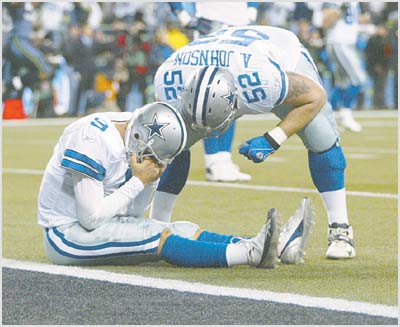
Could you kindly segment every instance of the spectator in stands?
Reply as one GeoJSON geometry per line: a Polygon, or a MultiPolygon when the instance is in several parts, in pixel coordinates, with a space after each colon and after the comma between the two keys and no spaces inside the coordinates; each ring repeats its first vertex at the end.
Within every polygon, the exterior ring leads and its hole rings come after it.
{"type": "Polygon", "coordinates": [[[137,11],[135,15],[134,22],[131,24],[123,42],[125,46],[123,57],[129,73],[129,80],[121,85],[119,96],[119,104],[124,106],[119,108],[124,111],[132,111],[136,108],[141,107],[146,101],[147,94],[146,91],[148,85],[151,78],[151,53],[153,40],[153,36],[148,30],[143,18],[142,12],[137,11]]]}
{"type": "Polygon", "coordinates": [[[369,38],[365,51],[365,55],[368,73],[370,74],[373,80],[374,101],[373,102],[375,108],[380,109],[385,108],[385,88],[389,70],[392,53],[391,52],[391,46],[389,38],[389,32],[383,22],[377,26],[375,34],[369,38]]]}
{"type": "MultiPolygon", "coordinates": [[[[77,100],[75,111],[71,115],[83,116],[86,114],[88,97],[88,91],[94,87],[94,81],[96,69],[94,60],[95,54],[93,42],[93,32],[89,26],[90,25],[84,25],[78,29],[80,35],[71,39],[66,45],[64,50],[64,54],[67,61],[74,69],[75,71],[79,73],[79,84],[77,100]]],[[[73,31],[76,32],[76,27],[72,27],[73,31]]]]}
{"type": "Polygon", "coordinates": [[[79,75],[79,85],[77,98],[77,102],[75,107],[75,111],[71,113],[74,116],[84,116],[87,112],[89,96],[90,92],[94,90],[95,77],[97,70],[95,59],[97,54],[103,51],[108,50],[116,44],[113,42],[100,42],[94,38],[94,30],[87,24],[80,26],[71,25],[70,30],[71,38],[65,45],[64,50],[64,56],[67,61],[79,75]]]}

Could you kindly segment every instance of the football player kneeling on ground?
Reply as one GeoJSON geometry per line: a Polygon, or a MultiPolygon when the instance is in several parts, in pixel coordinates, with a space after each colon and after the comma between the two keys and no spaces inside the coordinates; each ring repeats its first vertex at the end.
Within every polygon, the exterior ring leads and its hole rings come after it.
{"type": "Polygon", "coordinates": [[[279,234],[277,209],[270,209],[266,221],[257,235],[248,239],[201,230],[197,224],[184,221],[168,223],[144,217],[144,212],[150,203],[155,189],[167,163],[171,162],[184,148],[187,135],[185,124],[180,114],[170,105],[160,102],[146,105],[133,113],[96,113],[77,120],[65,129],[46,168],[40,190],[38,204],[38,224],[44,228],[44,243],[48,259],[55,264],[72,265],[137,264],[143,262],[163,259],[167,262],[178,266],[201,267],[224,267],[245,264],[262,268],[274,268],[279,256],[283,263],[303,263],[305,243],[311,230],[313,215],[310,199],[304,198],[296,212],[279,234]]]}

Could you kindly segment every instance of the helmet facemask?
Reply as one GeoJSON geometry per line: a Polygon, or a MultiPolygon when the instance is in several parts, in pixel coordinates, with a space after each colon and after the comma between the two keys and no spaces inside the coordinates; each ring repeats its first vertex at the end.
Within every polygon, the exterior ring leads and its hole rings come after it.
{"type": "Polygon", "coordinates": [[[134,154],[137,156],[138,162],[142,162],[145,158],[151,158],[162,164],[169,164],[183,149],[186,143],[186,129],[182,118],[175,108],[165,103],[158,102],[147,105],[142,108],[136,110],[133,115],[127,126],[124,139],[125,149],[128,159],[134,154]]]}

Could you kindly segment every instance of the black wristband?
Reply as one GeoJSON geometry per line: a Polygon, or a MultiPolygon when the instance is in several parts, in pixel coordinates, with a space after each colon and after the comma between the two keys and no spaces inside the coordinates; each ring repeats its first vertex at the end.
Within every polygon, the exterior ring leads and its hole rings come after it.
{"type": "Polygon", "coordinates": [[[280,146],[268,133],[267,131],[263,136],[265,137],[267,141],[274,149],[274,150],[278,150],[280,146]]]}

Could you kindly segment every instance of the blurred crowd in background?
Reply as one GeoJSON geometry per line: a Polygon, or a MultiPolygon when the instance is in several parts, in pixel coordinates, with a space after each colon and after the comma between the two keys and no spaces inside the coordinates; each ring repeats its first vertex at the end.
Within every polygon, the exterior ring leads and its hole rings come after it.
{"type": "MultiPolygon", "coordinates": [[[[82,116],[97,110],[111,110],[132,111],[145,103],[153,101],[153,76],[159,65],[177,49],[191,41],[194,31],[182,28],[167,2],[56,2],[8,3],[2,2],[3,59],[3,109],[7,100],[10,106],[13,100],[22,99],[24,113],[31,117],[82,116]],[[27,63],[26,56],[31,56],[32,63],[27,63]],[[25,51],[25,56],[17,56],[25,51]],[[22,34],[22,38],[14,37],[22,34]]],[[[357,47],[360,51],[369,77],[358,99],[358,109],[397,109],[398,51],[398,2],[361,2],[361,10],[370,17],[360,28],[357,47]]],[[[321,18],[322,2],[259,2],[256,24],[282,27],[293,31],[310,51],[318,67],[325,87],[328,93],[332,85],[332,69],[325,50],[321,18]]]]}

